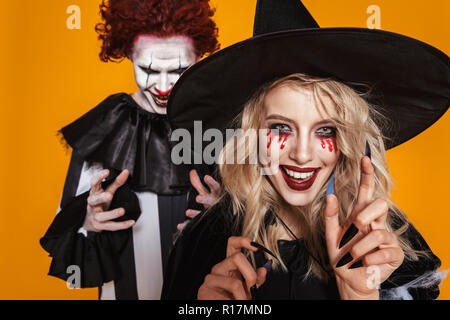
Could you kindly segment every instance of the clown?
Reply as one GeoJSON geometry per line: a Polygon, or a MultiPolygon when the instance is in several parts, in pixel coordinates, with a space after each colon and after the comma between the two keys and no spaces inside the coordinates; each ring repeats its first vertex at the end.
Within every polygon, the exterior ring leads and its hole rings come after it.
{"type": "MultiPolygon", "coordinates": [[[[72,149],[72,157],[64,188],[59,212],[40,243],[53,259],[48,274],[66,280],[72,275],[67,271],[69,266],[78,266],[81,271],[81,287],[100,287],[99,299],[160,299],[164,266],[178,224],[184,221],[190,192],[188,168],[173,165],[170,158],[171,143],[169,139],[171,132],[166,113],[168,97],[174,85],[182,73],[204,55],[218,50],[217,29],[212,17],[214,12],[210,7],[208,0],[167,1],[147,0],[109,0],[99,5],[103,22],[95,26],[102,44],[100,59],[105,62],[122,60],[128,58],[132,61],[138,90],[132,94],[122,93],[111,95],[96,107],[60,131],[65,141],[72,149]]],[[[214,195],[217,184],[209,176],[206,180],[212,191],[204,193],[206,197],[214,195]]],[[[195,171],[191,176],[195,187],[204,189],[195,171]]]]}

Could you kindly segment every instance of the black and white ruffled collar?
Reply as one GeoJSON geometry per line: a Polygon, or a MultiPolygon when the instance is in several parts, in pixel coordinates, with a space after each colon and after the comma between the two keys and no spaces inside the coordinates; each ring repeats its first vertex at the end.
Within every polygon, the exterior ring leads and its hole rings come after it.
{"type": "Polygon", "coordinates": [[[167,116],[149,112],[140,107],[130,95],[125,93],[120,93],[110,96],[94,108],[72,123],[60,130],[67,144],[87,162],[100,162],[104,168],[108,168],[117,173],[125,169],[130,171],[129,182],[135,191],[151,191],[159,194],[168,195],[185,193],[189,185],[187,167],[179,166],[173,164],[170,157],[172,146],[170,140],[171,131],[167,116]]]}

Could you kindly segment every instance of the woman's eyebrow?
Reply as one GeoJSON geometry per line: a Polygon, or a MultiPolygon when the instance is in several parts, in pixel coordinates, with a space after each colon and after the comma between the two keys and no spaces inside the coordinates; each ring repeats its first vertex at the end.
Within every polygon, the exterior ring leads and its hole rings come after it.
{"type": "MultiPolygon", "coordinates": [[[[281,120],[287,122],[296,124],[295,123],[295,121],[291,119],[278,114],[271,114],[266,117],[266,120],[281,120]]],[[[334,122],[330,119],[325,119],[315,123],[314,126],[329,125],[334,125],[334,122]]]]}
{"type": "Polygon", "coordinates": [[[291,119],[278,114],[271,114],[266,117],[266,120],[280,120],[291,123],[295,123],[296,122],[291,119]]]}
{"type": "Polygon", "coordinates": [[[333,125],[334,127],[334,122],[330,119],[326,119],[321,121],[320,121],[315,124],[315,126],[329,125],[333,125]]]}

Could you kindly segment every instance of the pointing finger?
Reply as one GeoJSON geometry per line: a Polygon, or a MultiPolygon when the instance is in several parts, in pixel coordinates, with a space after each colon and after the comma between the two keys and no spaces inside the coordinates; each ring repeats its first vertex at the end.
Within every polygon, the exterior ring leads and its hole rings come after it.
{"type": "Polygon", "coordinates": [[[361,161],[361,174],[360,185],[357,199],[355,207],[353,212],[358,213],[363,209],[372,201],[374,190],[375,185],[374,168],[371,161],[369,157],[364,156],[361,161]]]}
{"type": "Polygon", "coordinates": [[[332,194],[327,196],[326,203],[323,215],[324,215],[325,231],[325,235],[328,251],[331,255],[337,248],[338,238],[341,232],[341,228],[339,222],[339,216],[338,214],[339,206],[337,197],[332,194]]]}
{"type": "Polygon", "coordinates": [[[192,185],[197,191],[200,195],[206,195],[209,193],[208,191],[203,185],[200,179],[196,170],[191,170],[189,174],[191,183],[192,185]]]}
{"type": "Polygon", "coordinates": [[[211,189],[212,193],[218,194],[220,193],[221,187],[219,183],[212,177],[208,175],[207,174],[204,178],[205,183],[207,184],[210,189],[211,189]]]}
{"type": "Polygon", "coordinates": [[[114,181],[106,190],[106,191],[112,193],[110,194],[114,194],[117,190],[119,188],[126,182],[129,176],[129,171],[125,169],[118,175],[114,181]]]}

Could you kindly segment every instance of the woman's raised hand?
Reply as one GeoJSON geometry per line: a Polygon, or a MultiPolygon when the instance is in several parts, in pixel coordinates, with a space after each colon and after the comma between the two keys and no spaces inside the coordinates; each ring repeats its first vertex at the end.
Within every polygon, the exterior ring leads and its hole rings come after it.
{"type": "Polygon", "coordinates": [[[356,204],[349,218],[347,225],[343,228],[339,225],[338,210],[338,198],[334,195],[327,196],[327,201],[324,211],[325,235],[329,259],[330,263],[334,270],[339,291],[342,299],[379,299],[378,291],[379,285],[387,279],[403,262],[404,254],[398,243],[397,237],[386,229],[386,220],[389,208],[387,202],[382,199],[373,199],[375,184],[374,169],[370,159],[366,155],[361,162],[361,180],[356,204]]]}
{"type": "Polygon", "coordinates": [[[267,271],[264,267],[259,268],[255,270],[241,250],[244,248],[256,252],[258,249],[252,246],[250,238],[238,237],[230,237],[228,240],[226,259],[215,265],[205,279],[198,292],[198,300],[247,300],[252,299],[251,288],[260,286],[265,282],[267,271]]]}
{"type": "Polygon", "coordinates": [[[116,177],[115,181],[104,190],[103,189],[101,183],[109,174],[109,170],[102,170],[91,179],[91,188],[89,196],[87,200],[87,213],[83,224],[83,228],[88,231],[96,232],[100,232],[104,230],[113,231],[121,230],[130,228],[135,224],[134,220],[119,222],[110,221],[124,215],[126,211],[122,208],[119,208],[108,211],[112,200],[117,189],[125,183],[129,175],[129,171],[127,170],[122,171],[121,174],[116,177]]]}

